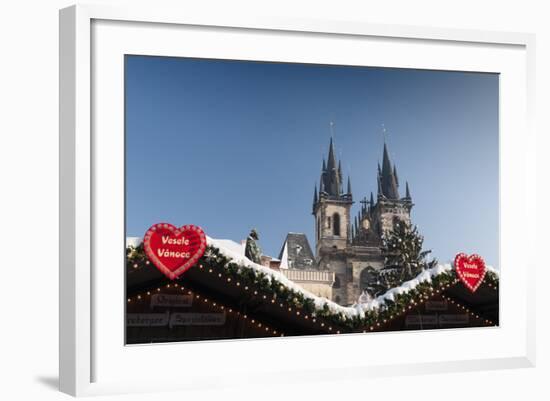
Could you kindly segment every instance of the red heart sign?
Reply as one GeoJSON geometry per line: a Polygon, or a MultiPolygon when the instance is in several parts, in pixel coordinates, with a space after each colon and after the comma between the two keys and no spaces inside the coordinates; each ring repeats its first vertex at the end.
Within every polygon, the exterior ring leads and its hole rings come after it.
{"type": "Polygon", "coordinates": [[[481,256],[474,254],[468,257],[465,253],[456,254],[454,265],[458,276],[463,283],[471,292],[475,292],[481,284],[485,276],[486,272],[485,263],[481,256]]]}
{"type": "Polygon", "coordinates": [[[169,278],[174,280],[195,264],[204,253],[206,248],[206,237],[203,231],[200,227],[192,225],[186,225],[179,228],[167,223],[158,223],[149,228],[144,237],[144,248],[148,257],[159,270],[169,278]]]}

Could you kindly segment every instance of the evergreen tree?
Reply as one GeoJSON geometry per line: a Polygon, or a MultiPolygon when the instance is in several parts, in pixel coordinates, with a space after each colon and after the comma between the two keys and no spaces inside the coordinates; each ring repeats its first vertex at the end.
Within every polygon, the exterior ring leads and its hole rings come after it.
{"type": "Polygon", "coordinates": [[[394,229],[384,234],[382,240],[382,252],[385,258],[385,267],[380,271],[382,280],[386,285],[389,288],[399,285],[404,282],[412,279],[423,271],[436,265],[437,260],[426,261],[427,257],[431,252],[431,250],[422,250],[424,237],[418,233],[417,227],[403,222],[395,223],[394,229]]]}
{"type": "Polygon", "coordinates": [[[379,271],[369,266],[365,269],[368,276],[367,283],[365,287],[365,291],[370,295],[374,297],[381,295],[386,292],[388,288],[387,284],[384,279],[381,275],[379,271]]]}

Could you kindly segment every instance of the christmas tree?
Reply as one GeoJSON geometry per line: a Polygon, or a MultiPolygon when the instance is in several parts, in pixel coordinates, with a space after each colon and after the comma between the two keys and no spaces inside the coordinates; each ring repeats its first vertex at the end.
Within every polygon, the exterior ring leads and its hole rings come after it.
{"type": "Polygon", "coordinates": [[[389,287],[388,286],[385,280],[385,276],[383,278],[379,271],[369,266],[365,269],[368,276],[368,281],[365,286],[365,291],[370,295],[374,297],[381,295],[386,292],[389,287]]]}
{"type": "Polygon", "coordinates": [[[395,223],[394,229],[384,234],[382,240],[382,252],[385,258],[384,268],[380,272],[380,278],[387,288],[395,287],[406,281],[414,278],[424,270],[432,267],[437,264],[437,260],[427,261],[427,257],[431,252],[431,250],[422,250],[424,237],[419,234],[416,226],[408,224],[404,222],[395,223]]]}

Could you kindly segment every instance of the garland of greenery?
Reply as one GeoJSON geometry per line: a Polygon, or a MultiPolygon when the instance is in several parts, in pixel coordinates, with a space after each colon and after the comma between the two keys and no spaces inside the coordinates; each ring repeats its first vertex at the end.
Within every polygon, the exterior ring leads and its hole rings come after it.
{"type": "MultiPolygon", "coordinates": [[[[341,331],[354,332],[369,330],[377,330],[383,325],[410,309],[414,305],[429,299],[432,294],[457,282],[456,270],[445,271],[432,277],[430,282],[423,282],[406,292],[399,294],[394,294],[394,300],[385,299],[378,308],[365,311],[364,314],[348,317],[344,313],[331,310],[326,303],[320,308],[316,306],[314,300],[300,292],[288,287],[274,277],[270,277],[265,273],[236,263],[221,253],[216,247],[208,246],[199,263],[216,270],[234,280],[238,280],[242,285],[256,289],[261,296],[265,295],[270,298],[283,302],[314,317],[321,318],[333,325],[340,327],[341,331]]],[[[150,263],[141,244],[137,248],[127,247],[127,266],[128,270],[141,268],[150,263]]],[[[488,270],[483,281],[493,287],[498,288],[499,277],[488,270]]]]}

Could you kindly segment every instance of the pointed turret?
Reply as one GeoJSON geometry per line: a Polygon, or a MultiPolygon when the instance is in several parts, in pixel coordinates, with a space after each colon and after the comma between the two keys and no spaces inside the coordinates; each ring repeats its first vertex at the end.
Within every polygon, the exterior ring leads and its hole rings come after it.
{"type": "Polygon", "coordinates": [[[343,180],[342,175],[341,160],[339,160],[338,163],[338,175],[339,189],[339,193],[343,193],[343,180]]]}
{"type": "Polygon", "coordinates": [[[406,193],[405,198],[410,200],[411,198],[412,200],[409,188],[408,180],[406,183],[406,193]]]}
{"type": "Polygon", "coordinates": [[[343,193],[344,191],[344,180],[342,177],[342,160],[338,160],[338,184],[340,185],[338,188],[338,193],[343,193]]]}
{"type": "Polygon", "coordinates": [[[316,205],[318,201],[318,197],[317,184],[315,184],[314,192],[313,203],[313,207],[315,207],[315,205],[316,205]]]}
{"type": "Polygon", "coordinates": [[[396,183],[399,187],[399,182],[397,173],[395,163],[393,166],[393,174],[395,178],[396,183]]]}
{"type": "Polygon", "coordinates": [[[371,209],[374,206],[374,202],[373,193],[371,190],[370,197],[370,201],[369,201],[371,209]]]}
{"type": "Polygon", "coordinates": [[[351,196],[352,195],[351,180],[350,176],[348,176],[347,187],[347,191],[346,193],[351,196]]]}

